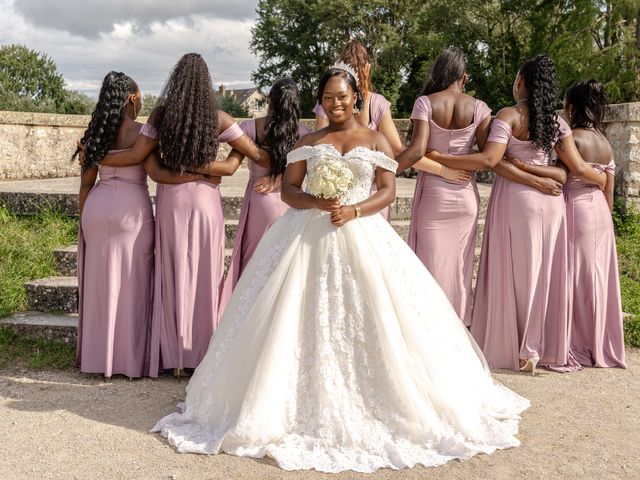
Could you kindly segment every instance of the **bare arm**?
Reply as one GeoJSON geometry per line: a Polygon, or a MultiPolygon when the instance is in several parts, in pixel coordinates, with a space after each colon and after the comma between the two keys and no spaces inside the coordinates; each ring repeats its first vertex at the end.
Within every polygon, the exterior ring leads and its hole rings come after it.
{"type": "Polygon", "coordinates": [[[284,173],[281,190],[281,199],[291,207],[298,209],[305,209],[316,208],[326,211],[332,211],[340,207],[339,199],[324,199],[315,197],[303,191],[302,186],[306,173],[306,161],[298,161],[288,165],[284,173]]]}
{"type": "Polygon", "coordinates": [[[475,137],[476,143],[480,151],[484,150],[490,131],[491,117],[489,114],[480,124],[477,128],[475,133],[475,137]]]}
{"type": "Polygon", "coordinates": [[[143,162],[149,155],[158,146],[158,140],[144,135],[138,135],[138,136],[134,145],[131,149],[113,153],[108,153],[99,164],[112,167],[124,167],[137,165],[143,162]]]}
{"type": "Polygon", "coordinates": [[[414,164],[413,168],[442,177],[448,180],[460,183],[467,183],[471,178],[471,173],[465,170],[452,169],[427,157],[424,157],[414,164]]]}
{"type": "Polygon", "coordinates": [[[558,142],[555,148],[558,157],[576,177],[588,183],[596,184],[604,189],[607,181],[606,174],[596,171],[585,162],[580,155],[574,142],[573,135],[569,135],[558,142]]]}
{"type": "Polygon", "coordinates": [[[395,158],[398,163],[397,173],[400,173],[412,166],[424,156],[427,148],[430,127],[428,122],[424,120],[412,120],[413,124],[413,133],[410,145],[395,158]]]}
{"type": "Polygon", "coordinates": [[[500,161],[492,170],[497,174],[514,182],[529,186],[538,190],[545,194],[557,196],[562,193],[562,184],[552,179],[540,177],[526,172],[520,169],[511,163],[506,161],[500,161]]]}
{"type": "MultiPolygon", "coordinates": [[[[228,142],[232,149],[251,159],[259,165],[268,168],[270,164],[270,157],[267,151],[257,146],[245,133],[241,136],[233,141],[228,142]]],[[[230,115],[222,111],[219,111],[219,132],[223,132],[236,122],[230,115]]]]}
{"type": "Polygon", "coordinates": [[[216,160],[209,162],[205,165],[196,169],[190,169],[189,171],[193,173],[203,174],[211,176],[229,176],[235,173],[244,159],[244,155],[236,150],[232,150],[228,155],[227,159],[219,161],[216,160]]]}
{"type": "Polygon", "coordinates": [[[154,182],[164,184],[178,184],[201,180],[207,180],[204,175],[199,174],[187,173],[181,174],[177,172],[173,172],[161,165],[156,151],[154,151],[146,158],[143,164],[146,171],[149,176],[154,182]]]}
{"type": "Polygon", "coordinates": [[[390,145],[394,155],[394,157],[399,155],[403,151],[405,147],[403,145],[394,122],[391,115],[391,111],[386,111],[382,118],[378,127],[378,131],[384,135],[388,141],[390,145]]]}
{"type": "Polygon", "coordinates": [[[564,185],[566,183],[567,173],[565,169],[557,166],[550,166],[534,165],[523,162],[521,160],[513,158],[506,159],[521,170],[536,176],[541,177],[550,178],[564,185]]]}
{"type": "Polygon", "coordinates": [[[427,156],[433,160],[443,164],[450,168],[474,171],[482,171],[492,169],[499,164],[506,151],[507,144],[494,142],[486,142],[484,148],[481,152],[468,154],[456,155],[449,155],[434,151],[429,152],[427,156]]]}
{"type": "Polygon", "coordinates": [[[606,173],[607,180],[604,191],[607,203],[611,212],[613,211],[614,201],[615,176],[610,173],[606,173]]]}
{"type": "Polygon", "coordinates": [[[89,192],[90,192],[94,185],[97,177],[98,169],[94,167],[89,170],[81,176],[81,183],[79,193],[79,211],[81,216],[83,211],[84,205],[89,192]]]}

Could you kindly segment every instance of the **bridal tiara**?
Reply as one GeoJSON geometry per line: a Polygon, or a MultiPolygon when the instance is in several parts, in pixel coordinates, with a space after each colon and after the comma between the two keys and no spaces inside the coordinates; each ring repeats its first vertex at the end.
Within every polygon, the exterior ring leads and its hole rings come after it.
{"type": "Polygon", "coordinates": [[[350,65],[344,62],[340,61],[339,61],[328,67],[331,69],[338,69],[347,72],[353,76],[355,80],[357,86],[359,83],[359,77],[355,69],[350,65]]]}

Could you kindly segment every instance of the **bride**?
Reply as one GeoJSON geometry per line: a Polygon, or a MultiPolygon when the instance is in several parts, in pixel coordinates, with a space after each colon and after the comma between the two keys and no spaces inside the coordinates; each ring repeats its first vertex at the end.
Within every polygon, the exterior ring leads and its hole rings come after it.
{"type": "Polygon", "coordinates": [[[304,136],[290,153],[282,187],[282,199],[293,207],[267,231],[238,283],[205,357],[190,380],[181,413],[169,414],[153,427],[181,452],[213,454],[221,452],[248,457],[272,457],[284,470],[313,469],[326,472],[349,470],[371,472],[384,467],[398,469],[418,465],[431,466],[519,445],[516,436],[520,414],[530,402],[493,380],[482,355],[436,282],[403,240],[378,213],[395,197],[395,161],[391,159],[392,151],[384,136],[359,125],[352,113],[363,101],[354,76],[345,64],[324,73],[318,89],[318,98],[330,122],[327,127],[304,136]],[[338,199],[319,199],[301,190],[304,177],[326,158],[341,161],[354,175],[353,187],[338,199]],[[377,182],[377,192],[370,194],[372,182],[377,182]]]}

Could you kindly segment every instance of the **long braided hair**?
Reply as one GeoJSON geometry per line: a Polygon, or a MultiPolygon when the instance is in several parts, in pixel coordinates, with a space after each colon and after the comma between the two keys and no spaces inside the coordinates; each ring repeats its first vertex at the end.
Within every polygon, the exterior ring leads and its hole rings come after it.
{"type": "Polygon", "coordinates": [[[576,82],[566,91],[565,98],[565,104],[571,106],[571,117],[569,121],[571,128],[592,128],[604,134],[603,121],[605,111],[608,101],[602,84],[594,79],[576,82]]]}
{"type": "Polygon", "coordinates": [[[209,70],[202,56],[196,53],[187,53],[175,65],[160,95],[154,116],[158,119],[156,126],[159,131],[159,149],[163,163],[169,170],[183,172],[191,168],[198,168],[215,159],[219,145],[218,138],[218,111],[209,70]]]}
{"type": "MultiPolygon", "coordinates": [[[[110,71],[103,80],[97,104],[92,114],[90,122],[80,142],[84,145],[84,161],[82,165],[82,173],[84,174],[91,169],[97,167],[117,138],[117,134],[125,115],[125,108],[128,95],[138,93],[138,87],[135,81],[130,77],[121,72],[110,71]]],[[[72,156],[72,160],[80,153],[79,147],[72,156]]]]}
{"type": "Polygon", "coordinates": [[[558,94],[558,85],[554,63],[549,56],[540,54],[524,63],[519,72],[523,78],[528,94],[529,124],[529,137],[536,147],[548,153],[552,150],[560,135],[560,126],[556,109],[556,105],[558,94]]]}
{"type": "Polygon", "coordinates": [[[273,179],[283,173],[286,168],[286,157],[299,138],[299,129],[298,124],[301,114],[300,105],[299,90],[294,81],[288,78],[282,78],[273,83],[269,95],[269,105],[268,122],[265,128],[265,141],[271,157],[270,166],[270,175],[273,179]]]}

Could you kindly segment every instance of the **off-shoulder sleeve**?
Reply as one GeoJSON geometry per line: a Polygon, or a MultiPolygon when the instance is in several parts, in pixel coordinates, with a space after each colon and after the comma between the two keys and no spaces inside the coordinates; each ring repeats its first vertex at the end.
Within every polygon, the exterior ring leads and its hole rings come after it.
{"type": "Polygon", "coordinates": [[[511,126],[507,123],[499,119],[494,119],[491,125],[491,129],[487,141],[497,143],[504,144],[508,144],[510,139],[512,135],[512,131],[511,126]]]}
{"type": "Polygon", "coordinates": [[[474,120],[476,124],[479,124],[487,118],[491,116],[491,109],[484,101],[480,100],[476,100],[477,104],[476,105],[476,111],[474,120]]]}
{"type": "Polygon", "coordinates": [[[561,117],[558,116],[558,121],[560,126],[559,139],[562,139],[572,135],[572,131],[570,127],[566,121],[561,117]]]}
{"type": "Polygon", "coordinates": [[[410,120],[417,120],[430,121],[432,114],[432,110],[430,102],[427,96],[422,95],[416,99],[411,115],[410,120]]]}
{"type": "Polygon", "coordinates": [[[242,121],[239,125],[240,129],[253,141],[255,142],[257,137],[256,132],[256,127],[254,118],[242,121]]]}
{"type": "Polygon", "coordinates": [[[326,119],[327,117],[322,107],[319,103],[316,103],[315,108],[314,106],[313,112],[320,117],[326,119]]]}
{"type": "Polygon", "coordinates": [[[220,133],[218,138],[220,143],[228,143],[233,141],[241,137],[244,133],[238,124],[235,122],[221,133],[220,133]]]}
{"type": "Polygon", "coordinates": [[[299,122],[298,127],[299,133],[298,131],[299,135],[300,138],[305,135],[309,133],[311,130],[307,125],[301,122],[299,122]]]}
{"type": "Polygon", "coordinates": [[[157,139],[157,131],[151,124],[147,123],[146,123],[142,125],[142,126],[139,133],[150,138],[157,139]]]}
{"type": "Polygon", "coordinates": [[[291,151],[287,154],[287,165],[311,158],[315,152],[314,147],[306,145],[298,148],[291,151]]]}
{"type": "Polygon", "coordinates": [[[612,174],[610,175],[615,175],[616,167],[615,161],[613,157],[612,157],[610,161],[605,167],[605,173],[612,174]]]}
{"type": "Polygon", "coordinates": [[[366,156],[371,162],[374,166],[379,167],[392,172],[396,173],[398,165],[396,161],[392,159],[382,152],[372,151],[366,156]]]}
{"type": "Polygon", "coordinates": [[[391,102],[388,101],[383,95],[376,93],[372,93],[371,111],[371,119],[376,125],[380,125],[383,117],[390,109],[391,102]]]}

